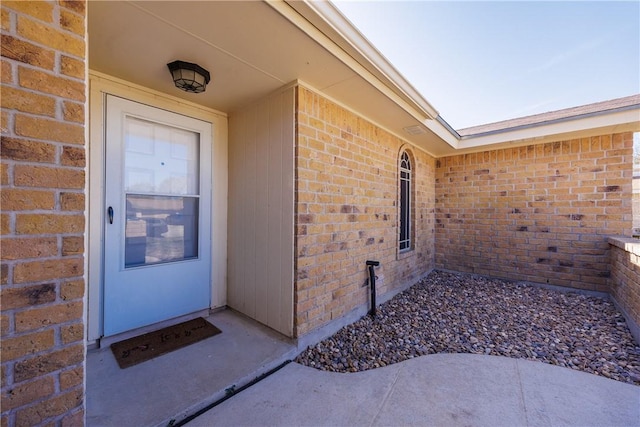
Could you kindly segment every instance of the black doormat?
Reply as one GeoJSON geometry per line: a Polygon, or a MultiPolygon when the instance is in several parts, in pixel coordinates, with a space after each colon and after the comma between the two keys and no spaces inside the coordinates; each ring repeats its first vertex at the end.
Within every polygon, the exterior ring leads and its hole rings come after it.
{"type": "Polygon", "coordinates": [[[201,317],[195,319],[115,343],[110,346],[113,353],[121,369],[135,365],[210,337],[222,333],[219,329],[201,317]]]}

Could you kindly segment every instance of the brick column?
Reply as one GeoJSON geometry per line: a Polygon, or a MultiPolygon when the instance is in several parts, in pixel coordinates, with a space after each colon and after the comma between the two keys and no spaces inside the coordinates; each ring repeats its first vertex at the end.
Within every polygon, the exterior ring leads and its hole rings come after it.
{"type": "Polygon", "coordinates": [[[636,340],[640,344],[640,240],[633,238],[618,236],[613,236],[608,238],[608,242],[611,246],[611,276],[610,281],[611,295],[622,313],[624,314],[628,326],[636,340]]]}
{"type": "Polygon", "coordinates": [[[82,1],[60,1],[45,2],[3,1],[1,6],[2,46],[1,186],[1,212],[2,258],[0,297],[2,305],[0,318],[1,334],[2,426],[43,425],[82,425],[84,421],[84,297],[85,163],[86,55],[86,4],[82,1]]]}

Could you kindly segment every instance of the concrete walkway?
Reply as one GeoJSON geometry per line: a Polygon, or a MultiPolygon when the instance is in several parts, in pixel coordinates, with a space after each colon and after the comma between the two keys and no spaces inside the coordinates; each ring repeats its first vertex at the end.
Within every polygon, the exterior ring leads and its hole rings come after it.
{"type": "Polygon", "coordinates": [[[120,369],[109,347],[88,352],[87,369],[86,423],[88,427],[165,427],[173,421],[178,422],[225,396],[225,388],[240,387],[298,354],[297,348],[278,334],[231,310],[225,310],[211,315],[207,319],[223,331],[218,335],[126,369],[120,369]]]}
{"type": "Polygon", "coordinates": [[[402,426],[406,425],[443,426],[640,426],[640,388],[594,375],[538,362],[500,357],[463,354],[439,354],[421,357],[378,369],[351,374],[329,373],[291,363],[265,379],[216,406],[188,423],[188,427],[207,426],[402,426]]]}

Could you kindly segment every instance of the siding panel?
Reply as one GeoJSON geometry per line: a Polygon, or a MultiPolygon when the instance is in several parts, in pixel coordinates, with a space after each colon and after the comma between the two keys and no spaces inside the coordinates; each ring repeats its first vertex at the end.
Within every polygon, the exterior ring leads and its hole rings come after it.
{"type": "Polygon", "coordinates": [[[229,248],[229,306],[288,336],[293,336],[293,185],[294,115],[294,89],[290,88],[257,102],[230,116],[230,139],[229,248]]]}

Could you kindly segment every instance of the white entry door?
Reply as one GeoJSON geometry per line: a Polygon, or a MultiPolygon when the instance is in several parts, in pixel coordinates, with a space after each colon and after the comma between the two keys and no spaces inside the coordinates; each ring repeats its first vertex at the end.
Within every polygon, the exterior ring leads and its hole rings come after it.
{"type": "Polygon", "coordinates": [[[208,308],[211,300],[211,164],[212,124],[113,96],[107,96],[106,138],[105,209],[104,253],[103,334],[108,336],[208,308]]]}

